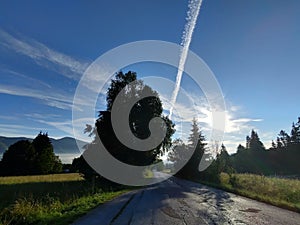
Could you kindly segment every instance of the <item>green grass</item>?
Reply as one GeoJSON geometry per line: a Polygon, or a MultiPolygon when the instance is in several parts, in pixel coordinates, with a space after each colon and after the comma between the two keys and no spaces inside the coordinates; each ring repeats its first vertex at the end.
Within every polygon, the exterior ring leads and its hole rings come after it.
{"type": "Polygon", "coordinates": [[[26,176],[16,176],[4,177],[0,177],[0,185],[5,184],[9,184],[28,183],[49,182],[57,182],[76,181],[81,181],[84,179],[77,173],[69,173],[67,174],[56,174],[46,175],[26,176]]]}
{"type": "Polygon", "coordinates": [[[274,178],[257,175],[249,174],[233,174],[230,179],[230,175],[223,173],[221,175],[221,182],[217,185],[212,185],[219,188],[247,197],[264,202],[280,207],[295,211],[300,213],[300,180],[278,178],[274,178]]]}
{"type": "Polygon", "coordinates": [[[0,177],[0,225],[39,224],[54,224],[52,225],[68,224],[89,211],[96,206],[112,199],[129,190],[112,190],[105,188],[94,187],[89,183],[83,180],[79,174],[58,174],[56,175],[32,176],[8,177],[0,177]]]}
{"type": "Polygon", "coordinates": [[[150,179],[154,177],[154,176],[153,172],[149,169],[145,169],[145,171],[143,173],[144,178],[146,178],[150,179]]]}

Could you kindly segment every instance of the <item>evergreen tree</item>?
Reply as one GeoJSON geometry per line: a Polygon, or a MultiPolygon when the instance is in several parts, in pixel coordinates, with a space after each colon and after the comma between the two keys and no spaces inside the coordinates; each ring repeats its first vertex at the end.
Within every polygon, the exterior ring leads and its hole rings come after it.
{"type": "Polygon", "coordinates": [[[230,157],[226,148],[224,144],[223,145],[222,143],[220,152],[217,157],[217,160],[219,160],[219,173],[223,172],[230,173],[231,173],[233,169],[232,170],[232,165],[230,157]]]}
{"type": "Polygon", "coordinates": [[[272,150],[273,149],[276,149],[277,147],[276,142],[275,144],[274,140],[272,140],[271,145],[272,150]]]}
{"type": "Polygon", "coordinates": [[[251,138],[247,135],[246,138],[246,148],[249,149],[250,147],[251,138]]]}
{"type": "Polygon", "coordinates": [[[32,144],[35,150],[35,156],[34,161],[35,173],[40,174],[46,174],[60,172],[62,168],[61,162],[57,156],[55,156],[54,152],[53,147],[47,133],[43,133],[41,131],[33,141],[32,144]]]}
{"type": "Polygon", "coordinates": [[[287,148],[286,147],[290,144],[291,140],[290,136],[283,130],[282,129],[278,135],[283,146],[283,147],[287,148]]]}
{"type": "Polygon", "coordinates": [[[243,145],[239,144],[237,148],[237,153],[240,153],[246,150],[246,149],[243,145]]]}
{"type": "Polygon", "coordinates": [[[251,134],[249,142],[249,148],[255,150],[260,150],[265,149],[262,142],[261,142],[259,137],[257,133],[257,131],[256,133],[253,129],[251,132],[251,134]]]}
{"type": "Polygon", "coordinates": [[[300,118],[298,118],[298,122],[296,124],[294,123],[292,124],[292,128],[291,132],[290,141],[292,144],[299,144],[300,142],[300,118]]]}
{"type": "Polygon", "coordinates": [[[187,148],[187,152],[188,150],[190,155],[193,150],[193,153],[191,157],[184,167],[179,171],[177,175],[181,177],[192,179],[195,179],[200,178],[199,165],[202,158],[203,156],[204,158],[206,147],[205,138],[199,128],[197,120],[193,118],[191,131],[190,135],[188,139],[189,142],[187,148]]]}
{"type": "Polygon", "coordinates": [[[219,183],[221,174],[223,172],[230,174],[234,171],[233,169],[231,160],[229,155],[224,144],[222,144],[220,150],[217,155],[216,158],[208,168],[207,170],[203,172],[204,178],[206,180],[210,182],[219,183]]]}
{"type": "Polygon", "coordinates": [[[197,119],[194,117],[192,121],[192,126],[190,135],[188,139],[188,146],[192,148],[197,145],[199,141],[204,141],[204,137],[202,136],[199,128],[198,125],[197,119]]]}
{"type": "Polygon", "coordinates": [[[277,149],[279,149],[283,147],[283,144],[280,138],[278,136],[276,140],[277,140],[277,149]]]}

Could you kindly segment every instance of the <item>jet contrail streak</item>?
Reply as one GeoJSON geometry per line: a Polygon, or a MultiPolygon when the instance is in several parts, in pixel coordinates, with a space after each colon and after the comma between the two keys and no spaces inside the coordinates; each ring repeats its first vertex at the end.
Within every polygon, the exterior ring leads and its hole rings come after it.
{"type": "Polygon", "coordinates": [[[171,105],[169,117],[171,119],[173,113],[173,109],[176,102],[177,96],[179,91],[184,68],[188,53],[190,44],[192,39],[193,32],[196,25],[197,18],[199,14],[202,2],[202,0],[190,0],[188,6],[187,19],[186,17],[187,22],[185,26],[182,38],[182,43],[181,41],[182,48],[176,79],[175,87],[172,96],[171,101],[171,105]]]}

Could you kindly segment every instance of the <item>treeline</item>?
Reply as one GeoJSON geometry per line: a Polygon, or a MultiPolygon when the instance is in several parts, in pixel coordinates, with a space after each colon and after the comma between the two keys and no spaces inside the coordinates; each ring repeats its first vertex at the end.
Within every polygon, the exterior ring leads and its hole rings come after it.
{"type": "Polygon", "coordinates": [[[246,137],[246,147],[242,145],[238,145],[237,152],[230,157],[231,163],[236,171],[240,173],[251,173],[269,175],[300,175],[300,168],[299,164],[300,158],[300,118],[298,118],[298,122],[293,124],[289,135],[284,129],[280,131],[277,138],[276,137],[276,142],[272,141],[272,147],[268,149],[265,148],[258,135],[253,129],[251,135],[246,137]]]}
{"type": "Polygon", "coordinates": [[[62,164],[58,156],[57,157],[54,153],[53,147],[47,133],[40,132],[31,142],[27,140],[22,140],[15,143],[10,146],[4,153],[1,161],[0,162],[0,176],[7,176],[30,175],[36,175],[45,174],[58,173],[62,172],[62,164]]]}
{"type": "Polygon", "coordinates": [[[177,170],[176,167],[181,166],[180,162],[189,158],[188,163],[175,174],[180,177],[195,180],[199,180],[217,183],[220,181],[220,175],[223,171],[229,174],[236,173],[250,173],[264,175],[300,176],[300,168],[299,164],[300,158],[300,118],[298,118],[298,123],[293,123],[290,134],[282,130],[279,133],[276,142],[272,141],[272,147],[268,149],[265,148],[259,137],[258,133],[252,130],[250,135],[246,137],[246,147],[240,144],[237,148],[237,152],[231,155],[228,154],[226,147],[222,144],[218,150],[216,156],[211,155],[212,149],[207,149],[205,142],[205,138],[199,128],[196,120],[194,119],[192,123],[192,127],[190,135],[188,139],[188,143],[185,143],[181,140],[176,140],[173,144],[172,150],[169,156],[170,160],[174,162],[174,169],[177,170]],[[199,171],[199,167],[202,158],[207,162],[211,164],[205,171],[199,171]]]}

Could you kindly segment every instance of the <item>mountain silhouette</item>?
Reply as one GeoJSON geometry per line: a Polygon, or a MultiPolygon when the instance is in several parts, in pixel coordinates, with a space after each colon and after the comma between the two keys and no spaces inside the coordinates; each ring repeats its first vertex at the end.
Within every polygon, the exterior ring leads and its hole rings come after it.
{"type": "MultiPolygon", "coordinates": [[[[87,142],[77,140],[77,144],[75,139],[71,137],[65,137],[58,139],[50,138],[52,144],[54,149],[55,154],[61,154],[65,153],[72,154],[80,153],[80,150],[82,150],[83,146],[87,144],[87,142]]],[[[32,141],[33,139],[32,138],[22,137],[8,137],[0,136],[0,154],[2,154],[7,150],[9,146],[21,140],[27,140],[32,141]]]]}

